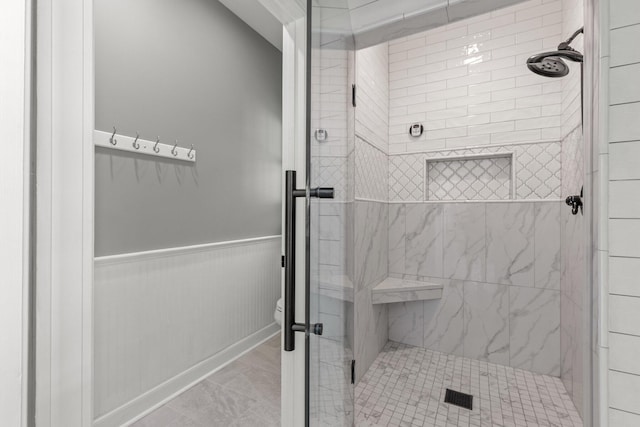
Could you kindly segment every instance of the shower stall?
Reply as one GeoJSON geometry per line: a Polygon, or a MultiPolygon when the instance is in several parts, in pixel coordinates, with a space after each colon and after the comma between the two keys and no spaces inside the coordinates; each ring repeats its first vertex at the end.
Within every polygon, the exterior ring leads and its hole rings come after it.
{"type": "Polygon", "coordinates": [[[585,170],[588,154],[582,126],[582,2],[565,0],[547,2],[529,1],[434,4],[423,10],[412,10],[410,2],[397,2],[388,8],[356,7],[345,1],[310,6],[307,154],[308,188],[332,187],[332,200],[308,199],[308,323],[307,397],[310,425],[514,425],[518,421],[539,425],[591,425],[591,292],[587,279],[588,217],[583,207],[585,170]]]}

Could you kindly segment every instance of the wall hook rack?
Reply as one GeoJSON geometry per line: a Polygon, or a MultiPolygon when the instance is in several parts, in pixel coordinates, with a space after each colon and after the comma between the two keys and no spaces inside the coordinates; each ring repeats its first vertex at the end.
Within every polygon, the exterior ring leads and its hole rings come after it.
{"type": "Polygon", "coordinates": [[[138,134],[135,138],[123,135],[117,134],[115,127],[113,133],[94,130],[93,135],[94,145],[111,149],[131,152],[189,162],[196,162],[196,151],[191,144],[191,148],[179,147],[177,142],[170,145],[160,143],[159,137],[154,141],[140,139],[138,134]]]}

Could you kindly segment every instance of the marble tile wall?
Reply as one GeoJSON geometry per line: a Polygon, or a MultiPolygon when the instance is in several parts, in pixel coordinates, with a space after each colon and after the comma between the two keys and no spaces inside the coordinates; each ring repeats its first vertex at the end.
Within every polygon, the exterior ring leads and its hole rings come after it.
{"type": "Polygon", "coordinates": [[[356,99],[355,134],[386,153],[388,152],[388,138],[389,132],[388,128],[389,110],[389,79],[388,68],[389,56],[387,42],[378,45],[356,51],[356,99]]]}
{"type": "MultiPolygon", "coordinates": [[[[586,241],[587,225],[583,214],[572,215],[568,207],[563,207],[561,214],[562,253],[561,258],[561,310],[562,314],[561,325],[561,378],[567,390],[572,397],[578,411],[582,414],[583,409],[584,381],[585,370],[583,365],[585,322],[583,315],[585,293],[587,288],[586,277],[586,241]]],[[[579,194],[584,181],[584,141],[582,130],[579,126],[562,141],[563,173],[563,194],[567,196],[579,194]]]]}
{"type": "Polygon", "coordinates": [[[443,297],[439,300],[389,304],[389,339],[453,354],[553,375],[560,376],[560,282],[561,276],[560,201],[540,202],[445,203],[390,203],[389,208],[389,275],[444,284],[443,297]]]}
{"type": "Polygon", "coordinates": [[[355,144],[353,153],[354,183],[355,200],[353,207],[353,272],[354,296],[354,357],[356,361],[356,381],[362,377],[388,340],[388,308],[386,304],[371,304],[371,288],[388,276],[388,107],[389,102],[388,91],[388,45],[384,43],[379,45],[357,51],[355,73],[357,104],[355,111],[355,144]]]}
{"type": "Polygon", "coordinates": [[[389,206],[387,202],[355,201],[354,208],[354,327],[356,372],[356,379],[361,378],[377,356],[379,352],[388,340],[388,304],[373,304],[371,300],[371,289],[388,276],[388,240],[389,206]]]}

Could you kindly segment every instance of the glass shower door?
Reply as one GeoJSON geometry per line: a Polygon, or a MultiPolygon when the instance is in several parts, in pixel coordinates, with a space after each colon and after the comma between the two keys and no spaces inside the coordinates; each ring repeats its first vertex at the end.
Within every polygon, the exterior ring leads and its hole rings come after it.
{"type": "Polygon", "coordinates": [[[308,267],[310,324],[322,324],[322,335],[310,334],[307,355],[309,399],[308,404],[309,425],[314,426],[352,426],[354,421],[354,393],[352,381],[353,357],[353,298],[352,265],[353,239],[351,215],[353,202],[353,142],[354,110],[352,104],[353,63],[354,57],[350,15],[347,0],[319,0],[308,3],[310,33],[307,52],[307,70],[311,70],[308,80],[307,169],[310,188],[331,187],[335,190],[332,199],[313,198],[309,199],[308,267]]]}

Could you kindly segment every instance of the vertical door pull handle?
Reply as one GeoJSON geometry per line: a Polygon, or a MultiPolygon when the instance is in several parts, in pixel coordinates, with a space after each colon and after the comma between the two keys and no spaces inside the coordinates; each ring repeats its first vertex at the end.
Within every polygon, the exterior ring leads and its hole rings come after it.
{"type": "MultiPolygon", "coordinates": [[[[315,324],[312,328],[305,324],[295,322],[295,248],[296,232],[295,228],[296,208],[296,198],[301,197],[307,197],[307,189],[296,189],[296,172],[292,170],[287,170],[285,178],[285,252],[282,263],[285,270],[285,300],[283,329],[284,337],[284,351],[295,351],[295,332],[303,332],[307,333],[308,330],[318,335],[322,335],[322,324],[315,324]]],[[[334,198],[334,188],[317,187],[309,190],[309,197],[320,198],[334,198]]]]}
{"type": "Polygon", "coordinates": [[[283,265],[285,269],[285,300],[283,330],[284,328],[284,351],[295,351],[295,332],[306,332],[306,324],[295,323],[295,244],[296,236],[295,229],[296,207],[296,197],[306,197],[306,191],[297,189],[296,186],[296,172],[287,169],[285,179],[285,253],[283,261],[283,265]]]}

